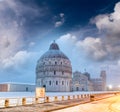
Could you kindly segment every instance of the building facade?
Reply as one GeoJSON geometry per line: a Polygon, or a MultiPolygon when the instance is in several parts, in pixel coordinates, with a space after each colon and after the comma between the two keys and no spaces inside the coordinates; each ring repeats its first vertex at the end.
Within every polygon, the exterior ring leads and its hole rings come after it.
{"type": "Polygon", "coordinates": [[[31,92],[35,91],[35,85],[29,84],[19,83],[21,84],[15,83],[1,83],[0,86],[0,91],[3,92],[31,92]]]}
{"type": "Polygon", "coordinates": [[[106,71],[104,70],[102,70],[100,74],[100,78],[96,78],[92,79],[91,80],[93,84],[94,91],[106,91],[107,87],[106,86],[106,71]]]}
{"type": "Polygon", "coordinates": [[[93,90],[96,91],[103,91],[102,87],[103,88],[102,86],[103,84],[102,85],[103,82],[101,78],[93,78],[95,79],[91,79],[92,84],[93,86],[93,90]]]}
{"type": "Polygon", "coordinates": [[[80,72],[77,71],[73,73],[73,78],[72,82],[73,86],[72,87],[73,91],[87,91],[88,89],[88,77],[84,75],[80,72]]]}
{"type": "Polygon", "coordinates": [[[106,71],[104,70],[102,70],[100,76],[102,79],[102,90],[106,91],[107,90],[106,83],[106,71]]]}
{"type": "Polygon", "coordinates": [[[71,63],[67,56],[60,50],[58,45],[54,42],[50,45],[50,46],[48,51],[46,53],[41,56],[37,63],[36,70],[36,87],[45,87],[46,91],[53,92],[67,92],[71,91],[72,83],[72,68],[71,63]]]}
{"type": "Polygon", "coordinates": [[[82,73],[77,71],[73,73],[72,84],[72,90],[75,91],[105,91],[106,89],[106,72],[105,71],[101,71],[100,76],[99,78],[91,78],[89,73],[86,73],[88,72],[82,73]]]}

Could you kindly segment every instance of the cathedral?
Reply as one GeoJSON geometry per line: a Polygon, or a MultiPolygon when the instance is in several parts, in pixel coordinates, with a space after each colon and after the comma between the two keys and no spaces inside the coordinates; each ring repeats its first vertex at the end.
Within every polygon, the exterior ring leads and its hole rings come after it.
{"type": "Polygon", "coordinates": [[[91,78],[89,73],[88,72],[82,73],[78,71],[74,72],[73,71],[72,84],[72,90],[75,91],[106,91],[106,71],[102,70],[100,74],[100,77],[98,78],[91,78]]]}
{"type": "Polygon", "coordinates": [[[72,68],[71,63],[68,57],[61,51],[59,47],[55,42],[55,40],[50,46],[48,51],[41,56],[37,63],[36,70],[36,87],[45,87],[46,91],[53,92],[67,92],[71,91],[72,83],[72,68]]]}
{"type": "Polygon", "coordinates": [[[48,92],[62,92],[79,91],[102,91],[106,90],[106,72],[104,71],[101,72],[100,78],[95,79],[91,78],[89,73],[82,73],[78,71],[72,73],[72,68],[71,63],[69,59],[60,49],[57,43],[54,41],[50,46],[48,51],[42,55],[38,61],[37,60],[36,73],[36,87],[44,87],[47,93],[48,92]]]}

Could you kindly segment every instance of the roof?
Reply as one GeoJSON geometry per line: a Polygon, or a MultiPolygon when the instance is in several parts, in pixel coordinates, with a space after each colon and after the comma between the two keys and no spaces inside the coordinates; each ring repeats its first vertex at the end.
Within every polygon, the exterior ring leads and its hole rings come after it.
{"type": "Polygon", "coordinates": [[[47,58],[61,58],[68,59],[68,58],[59,48],[58,44],[54,42],[50,45],[50,46],[48,51],[42,55],[40,59],[47,58]]]}
{"type": "Polygon", "coordinates": [[[26,83],[14,82],[1,82],[0,84],[13,84],[26,85],[36,85],[33,83],[26,83]]]}

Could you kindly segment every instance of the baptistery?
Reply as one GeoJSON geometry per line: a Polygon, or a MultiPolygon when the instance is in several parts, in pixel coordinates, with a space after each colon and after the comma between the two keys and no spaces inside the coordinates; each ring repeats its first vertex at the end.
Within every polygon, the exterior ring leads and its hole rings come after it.
{"type": "Polygon", "coordinates": [[[48,51],[43,54],[39,59],[37,62],[36,71],[36,87],[44,87],[47,92],[67,92],[71,91],[72,84],[71,80],[72,82],[72,68],[71,63],[69,59],[60,49],[57,43],[54,41],[50,46],[48,51]]]}

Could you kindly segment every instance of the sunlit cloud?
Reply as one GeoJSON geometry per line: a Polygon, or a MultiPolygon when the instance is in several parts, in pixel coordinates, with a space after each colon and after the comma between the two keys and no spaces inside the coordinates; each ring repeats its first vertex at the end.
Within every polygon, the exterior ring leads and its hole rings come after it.
{"type": "Polygon", "coordinates": [[[59,16],[56,16],[57,19],[60,19],[55,22],[55,27],[59,27],[63,25],[65,20],[64,17],[64,13],[60,13],[59,16]]]}
{"type": "MultiPolygon", "coordinates": [[[[45,14],[41,13],[43,10],[43,9],[38,7],[34,5],[33,6],[33,7],[30,6],[22,3],[21,1],[11,0],[5,0],[0,3],[0,40],[1,38],[0,43],[0,65],[4,66],[5,65],[6,67],[6,64],[3,64],[3,60],[4,62],[8,61],[8,62],[11,66],[12,64],[13,63],[13,66],[17,66],[12,61],[14,61],[14,57],[16,57],[16,56],[19,52],[24,50],[26,48],[24,47],[34,46],[35,44],[35,42],[32,42],[28,43],[26,37],[26,22],[28,21],[27,19],[29,16],[29,20],[32,19],[34,19],[34,17],[40,17],[44,15],[45,14]]],[[[26,53],[28,53],[27,50],[26,53]]]]}
{"type": "Polygon", "coordinates": [[[119,29],[120,23],[120,9],[119,11],[120,6],[120,2],[115,5],[114,12],[110,14],[105,14],[96,16],[95,18],[91,20],[92,22],[92,23],[96,24],[96,26],[101,33],[102,36],[100,38],[100,34],[99,37],[87,37],[83,40],[80,42],[79,43],[80,45],[79,46],[83,48],[86,52],[87,56],[91,58],[97,60],[95,61],[108,60],[118,60],[120,57],[120,43],[119,45],[120,41],[120,27],[119,29]],[[104,33],[104,37],[103,35],[104,33]]]}

